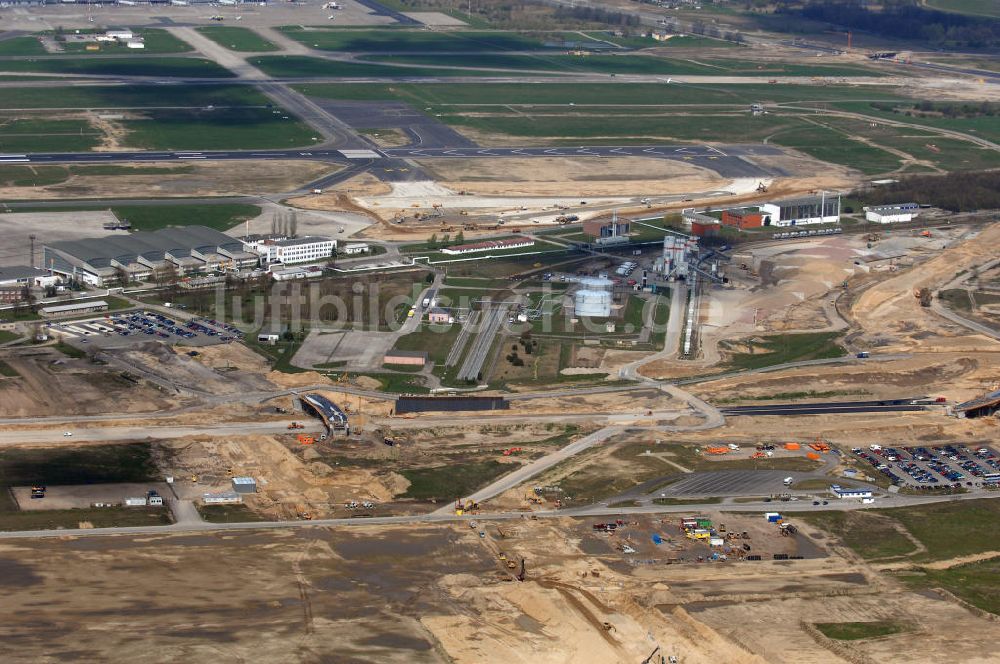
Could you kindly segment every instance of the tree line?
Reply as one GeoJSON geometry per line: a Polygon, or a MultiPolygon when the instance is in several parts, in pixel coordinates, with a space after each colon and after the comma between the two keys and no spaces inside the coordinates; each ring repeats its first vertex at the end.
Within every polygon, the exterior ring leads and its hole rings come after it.
{"type": "Polygon", "coordinates": [[[880,11],[872,11],[865,0],[810,0],[805,3],[786,1],[776,9],[776,13],[797,16],[900,40],[925,42],[929,45],[970,48],[988,48],[1000,46],[1000,20],[983,17],[975,17],[929,9],[919,6],[917,0],[883,0],[880,11]]]}
{"type": "Polygon", "coordinates": [[[878,110],[911,116],[916,115],[940,115],[947,118],[963,118],[992,117],[1000,115],[1000,104],[986,101],[978,102],[941,102],[921,101],[909,106],[901,106],[897,103],[879,102],[872,102],[872,107],[878,110]]]}
{"type": "Polygon", "coordinates": [[[866,205],[879,205],[906,202],[913,202],[930,205],[955,212],[963,212],[990,209],[1000,209],[1000,171],[984,171],[980,172],[957,172],[941,175],[911,176],[891,184],[853,193],[852,197],[860,198],[866,205]]]}

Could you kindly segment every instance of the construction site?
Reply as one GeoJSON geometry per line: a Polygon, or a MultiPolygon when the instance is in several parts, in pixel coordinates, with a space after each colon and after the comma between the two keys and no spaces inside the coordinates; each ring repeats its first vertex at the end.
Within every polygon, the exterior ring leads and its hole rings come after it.
{"type": "Polygon", "coordinates": [[[443,3],[438,0],[118,3],[2,4],[0,12],[0,361],[0,661],[615,664],[994,663],[1000,634],[1000,220],[996,208],[998,75],[986,46],[1000,35],[989,3],[926,2],[885,36],[883,23],[901,8],[788,6],[643,2],[443,3]]]}

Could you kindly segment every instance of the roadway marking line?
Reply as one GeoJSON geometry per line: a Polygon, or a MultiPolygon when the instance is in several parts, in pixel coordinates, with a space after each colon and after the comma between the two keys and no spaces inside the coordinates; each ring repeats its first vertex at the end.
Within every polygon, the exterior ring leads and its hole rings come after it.
{"type": "Polygon", "coordinates": [[[207,157],[203,156],[178,156],[177,159],[207,159],[207,157]]]}
{"type": "Polygon", "coordinates": [[[26,158],[20,159],[10,159],[0,158],[0,163],[21,163],[30,162],[30,159],[26,158]]]}
{"type": "Polygon", "coordinates": [[[728,157],[729,155],[722,151],[718,149],[711,146],[705,146],[707,149],[713,151],[719,155],[724,157],[728,157]]]}

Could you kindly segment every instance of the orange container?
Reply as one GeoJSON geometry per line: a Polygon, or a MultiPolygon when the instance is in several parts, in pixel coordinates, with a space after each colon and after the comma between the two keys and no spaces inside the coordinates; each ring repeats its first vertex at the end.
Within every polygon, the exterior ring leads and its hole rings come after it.
{"type": "Polygon", "coordinates": [[[809,452],[806,454],[807,458],[814,460],[820,460],[821,456],[818,454],[814,452],[809,452]]]}
{"type": "Polygon", "coordinates": [[[795,450],[799,450],[801,447],[799,443],[785,443],[784,445],[784,449],[793,451],[795,450]]]}

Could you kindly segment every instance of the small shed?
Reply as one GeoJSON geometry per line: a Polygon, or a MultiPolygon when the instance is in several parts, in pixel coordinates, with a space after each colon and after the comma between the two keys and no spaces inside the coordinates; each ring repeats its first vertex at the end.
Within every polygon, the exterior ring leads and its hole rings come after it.
{"type": "Polygon", "coordinates": [[[433,308],[428,311],[428,323],[445,324],[451,322],[451,316],[449,312],[440,308],[433,308]]]}
{"type": "Polygon", "coordinates": [[[232,484],[233,490],[237,493],[242,494],[257,493],[257,485],[256,480],[252,477],[234,477],[232,480],[232,484]]]}

